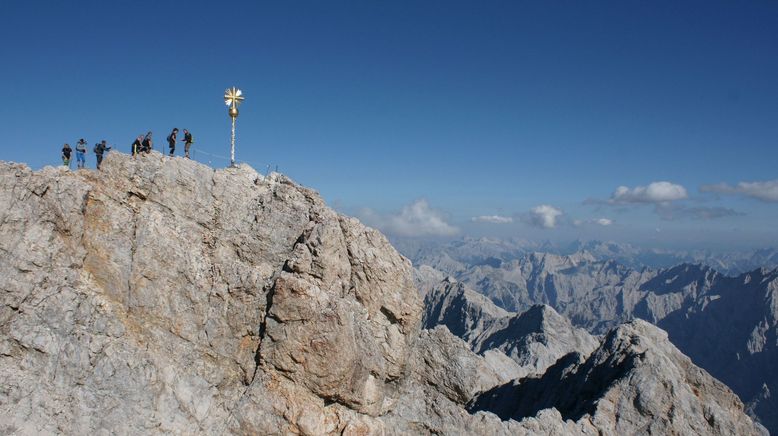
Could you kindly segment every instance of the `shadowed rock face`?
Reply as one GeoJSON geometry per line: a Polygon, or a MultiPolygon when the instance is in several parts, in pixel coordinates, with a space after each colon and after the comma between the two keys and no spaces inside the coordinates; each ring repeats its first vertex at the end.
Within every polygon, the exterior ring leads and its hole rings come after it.
{"type": "Polygon", "coordinates": [[[695,366],[668,341],[666,333],[644,321],[637,320],[619,327],[607,335],[600,346],[589,358],[581,363],[579,354],[572,354],[560,360],[542,376],[504,385],[480,395],[471,406],[471,410],[490,410],[505,418],[520,419],[537,414],[541,409],[556,408],[565,419],[590,421],[594,426],[608,434],[632,434],[636,432],[655,434],[758,434],[764,431],[741,413],[732,414],[732,410],[742,410],[742,403],[726,386],[695,366]]]}
{"type": "Polygon", "coordinates": [[[747,401],[751,413],[759,417],[762,423],[773,432],[778,431],[778,342],[778,270],[759,269],[733,278],[720,277],[707,293],[695,303],[664,318],[658,325],[668,331],[671,340],[697,364],[725,383],[747,401]]]}
{"type": "MultiPolygon", "coordinates": [[[[480,393],[508,383],[517,364],[497,349],[481,349],[481,356],[443,327],[421,331],[422,305],[409,261],[398,254],[382,235],[328,209],[316,193],[275,174],[265,177],[244,166],[217,171],[186,159],[164,157],[155,152],[135,159],[114,152],[108,155],[100,172],[47,168],[35,173],[23,165],[0,163],[0,433],[27,434],[414,434],[418,433],[577,434],[612,428],[603,410],[601,421],[565,421],[558,410],[548,409],[518,421],[504,421],[490,412],[469,413],[464,406],[480,393]]],[[[703,390],[699,402],[707,408],[731,406],[720,422],[750,422],[736,403],[723,403],[703,390]]],[[[640,429],[620,420],[619,429],[634,433],[640,429]]],[[[542,314],[539,326],[545,326],[549,314],[542,314]]]]}
{"type": "Polygon", "coordinates": [[[424,328],[431,329],[438,325],[444,325],[454,334],[470,343],[502,319],[509,318],[512,314],[496,306],[484,296],[467,289],[463,284],[449,278],[444,280],[437,284],[426,294],[424,303],[425,307],[423,318],[424,328]]]}

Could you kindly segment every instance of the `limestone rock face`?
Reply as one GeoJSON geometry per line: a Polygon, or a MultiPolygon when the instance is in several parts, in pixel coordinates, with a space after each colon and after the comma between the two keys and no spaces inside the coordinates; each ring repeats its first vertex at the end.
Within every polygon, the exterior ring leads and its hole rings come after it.
{"type": "Polygon", "coordinates": [[[445,326],[439,326],[432,330],[424,330],[414,348],[414,358],[416,359],[410,367],[414,372],[414,376],[422,383],[433,386],[450,400],[460,404],[465,404],[477,394],[501,384],[511,381],[517,376],[517,368],[503,367],[498,363],[486,360],[471,352],[465,343],[460,339],[452,335],[445,326]]]}
{"type": "MultiPolygon", "coordinates": [[[[111,152],[99,172],[47,168],[35,174],[23,165],[0,165],[0,366],[0,415],[5,430],[26,433],[94,434],[102,431],[136,433],[150,432],[219,433],[228,428],[281,431],[291,425],[282,410],[266,410],[267,419],[253,427],[235,413],[250,406],[251,392],[262,386],[271,390],[278,379],[317,400],[331,402],[367,416],[379,414],[388,398],[387,385],[401,376],[420,325],[421,301],[412,282],[411,263],[395,252],[382,235],[328,209],[318,195],[276,174],[265,178],[246,166],[218,171],[184,159],[171,159],[155,153],[135,159],[111,152]]],[[[277,399],[274,408],[283,409],[290,403],[277,399]]]]}
{"type": "Polygon", "coordinates": [[[419,300],[412,283],[409,262],[395,253],[393,257],[386,256],[393,251],[384,238],[375,231],[364,228],[356,221],[337,217],[333,211],[320,210],[295,244],[292,254],[283,271],[278,274],[268,296],[270,304],[264,327],[268,339],[259,352],[263,360],[321,397],[342,403],[361,412],[375,415],[381,412],[384,399],[384,384],[400,377],[408,355],[409,337],[415,337],[420,321],[419,300]]]}
{"type": "MultiPolygon", "coordinates": [[[[755,427],[731,394],[669,346],[656,331],[633,325],[602,345],[583,364],[585,354],[567,354],[543,374],[518,380],[517,349],[548,356],[557,335],[553,314],[540,307],[539,317],[528,317],[514,330],[510,321],[521,317],[488,307],[477,313],[494,315],[492,323],[464,322],[463,327],[481,332],[505,332],[506,341],[462,331],[467,343],[442,326],[421,331],[423,306],[409,261],[398,254],[381,234],[329,209],[317,194],[276,173],[264,177],[246,166],[216,170],[186,159],[165,157],[155,152],[135,159],[115,152],[107,155],[100,172],[49,167],[35,173],[24,165],[0,163],[0,434],[299,434],[303,435],[498,434],[556,434],[641,433],[649,414],[673,422],[693,422],[701,434],[753,434],[755,427]],[[543,408],[526,406],[524,394],[506,399],[506,404],[522,405],[508,411],[467,409],[514,385],[531,395],[536,378],[551,386],[543,408]],[[633,361],[637,379],[598,370],[618,366],[633,361]],[[578,394],[580,404],[557,400],[567,386],[578,394]],[[591,420],[574,420],[577,410],[588,411],[598,404],[591,420]],[[595,380],[613,388],[590,392],[585,380],[595,380]],[[661,393],[667,382],[680,393],[680,400],[661,393]],[[662,409],[651,401],[655,396],[671,408],[662,409]],[[608,404],[619,406],[618,415],[605,409],[608,404]],[[532,340],[517,343],[513,334],[532,340]]],[[[536,374],[547,361],[528,361],[536,374]]],[[[654,430],[689,428],[661,425],[654,430]]]]}

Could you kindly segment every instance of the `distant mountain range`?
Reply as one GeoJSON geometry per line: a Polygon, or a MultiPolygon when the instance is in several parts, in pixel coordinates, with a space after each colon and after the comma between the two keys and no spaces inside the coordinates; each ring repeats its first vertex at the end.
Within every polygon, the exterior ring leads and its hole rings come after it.
{"type": "MultiPolygon", "coordinates": [[[[731,277],[703,263],[682,263],[666,268],[652,268],[635,260],[646,258],[619,245],[604,243],[581,244],[570,254],[522,251],[516,242],[489,240],[463,240],[434,248],[418,246],[410,255],[416,267],[416,279],[421,290],[427,293],[428,306],[434,302],[440,288],[452,287],[439,281],[450,276],[509,312],[536,311],[535,304],[548,305],[569,319],[574,326],[581,327],[596,335],[605,334],[620,324],[638,318],[648,321],[667,331],[672,342],[696,363],[727,384],[746,402],[751,413],[756,416],[774,433],[778,433],[778,364],[778,270],[772,266],[757,268],[731,277]],[[639,265],[625,264],[619,259],[631,259],[639,265]],[[615,258],[606,259],[608,252],[615,258]]],[[[468,323],[470,329],[480,325],[476,333],[459,334],[454,327],[453,332],[469,342],[493,327],[494,321],[484,322],[474,317],[468,323]]],[[[775,253],[767,250],[752,255],[750,259],[775,259],[775,253]]],[[[438,316],[435,322],[449,324],[444,317],[438,316]]],[[[470,313],[485,312],[470,308],[470,313]]]]}
{"type": "Polygon", "coordinates": [[[722,274],[734,276],[762,267],[771,268],[778,268],[778,248],[768,248],[738,251],[684,250],[673,250],[637,247],[631,244],[608,241],[578,241],[568,244],[556,244],[549,242],[537,242],[519,239],[474,238],[467,238],[451,241],[438,241],[411,239],[397,239],[392,241],[394,246],[402,253],[419,264],[426,264],[425,259],[436,259],[443,253],[460,262],[470,265],[490,265],[496,267],[534,252],[562,255],[582,254],[591,256],[597,260],[616,260],[619,264],[635,269],[649,268],[654,269],[668,268],[683,263],[700,264],[708,266],[722,274]]]}

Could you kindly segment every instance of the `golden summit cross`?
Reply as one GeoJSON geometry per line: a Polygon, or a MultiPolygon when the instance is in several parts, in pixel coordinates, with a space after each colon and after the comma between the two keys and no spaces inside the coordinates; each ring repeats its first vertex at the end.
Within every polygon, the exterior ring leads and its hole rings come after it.
{"type": "Polygon", "coordinates": [[[235,125],[238,114],[238,106],[244,99],[241,90],[235,87],[231,87],[225,91],[224,98],[225,103],[229,108],[228,113],[232,120],[231,141],[231,166],[235,166],[235,125]]]}
{"type": "Polygon", "coordinates": [[[224,97],[225,103],[229,106],[236,106],[240,104],[244,99],[242,95],[242,91],[234,87],[228,88],[225,92],[224,97]]]}

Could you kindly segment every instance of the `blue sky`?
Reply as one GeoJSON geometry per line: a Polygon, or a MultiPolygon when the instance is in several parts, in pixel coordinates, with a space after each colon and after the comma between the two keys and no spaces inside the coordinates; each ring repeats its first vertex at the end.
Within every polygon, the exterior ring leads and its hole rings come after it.
{"type": "Polygon", "coordinates": [[[247,94],[238,122],[238,159],[264,171],[268,163],[300,182],[320,191],[330,204],[388,232],[424,236],[494,235],[552,239],[597,238],[682,246],[721,245],[765,246],[778,244],[778,181],[778,122],[778,3],[773,1],[607,2],[314,1],[274,2],[76,2],[8,1],[0,2],[0,129],[3,133],[0,159],[26,162],[35,168],[58,162],[60,145],[85,137],[91,144],[103,138],[125,153],[135,135],[152,129],[159,145],[173,126],[194,131],[197,160],[223,167],[229,154],[229,119],[221,99],[224,89],[235,84],[247,94]],[[684,189],[685,195],[663,197],[662,181],[684,189]],[[630,201],[614,196],[619,186],[627,187],[630,201]],[[501,223],[472,221],[484,216],[501,218],[501,223]]]}

